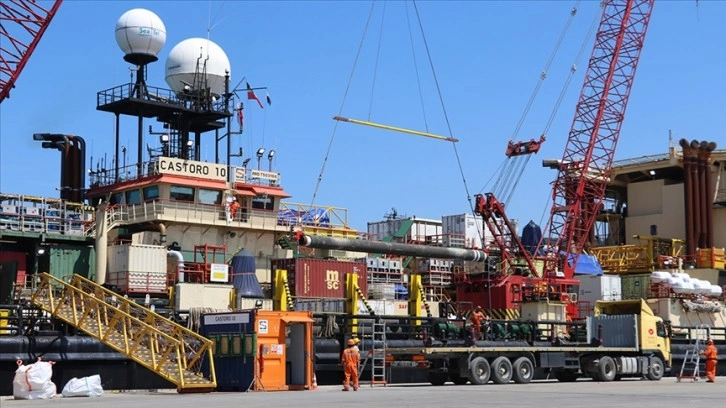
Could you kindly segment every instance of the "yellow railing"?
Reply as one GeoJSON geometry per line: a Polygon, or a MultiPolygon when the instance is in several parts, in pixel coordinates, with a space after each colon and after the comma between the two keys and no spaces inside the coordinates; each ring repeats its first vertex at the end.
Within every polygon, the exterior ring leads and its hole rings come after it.
{"type": "Polygon", "coordinates": [[[212,354],[212,341],[96,284],[78,275],[73,275],[69,284],[46,273],[41,273],[38,286],[31,299],[32,303],[50,313],[55,317],[76,327],[151,370],[177,386],[178,392],[212,392],[216,387],[216,379],[212,354]]]}

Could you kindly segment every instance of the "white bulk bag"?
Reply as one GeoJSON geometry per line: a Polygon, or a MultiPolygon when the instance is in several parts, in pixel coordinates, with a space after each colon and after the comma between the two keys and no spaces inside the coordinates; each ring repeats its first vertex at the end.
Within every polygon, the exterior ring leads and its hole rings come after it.
{"type": "Polygon", "coordinates": [[[23,365],[21,360],[17,361],[18,367],[13,382],[13,394],[15,399],[49,399],[54,397],[56,393],[56,386],[51,380],[53,362],[43,362],[39,357],[37,362],[29,365],[23,365]]]}
{"type": "Polygon", "coordinates": [[[93,375],[88,377],[78,378],[73,378],[67,382],[62,391],[63,397],[100,397],[103,393],[103,389],[101,383],[100,375],[93,375]]]}

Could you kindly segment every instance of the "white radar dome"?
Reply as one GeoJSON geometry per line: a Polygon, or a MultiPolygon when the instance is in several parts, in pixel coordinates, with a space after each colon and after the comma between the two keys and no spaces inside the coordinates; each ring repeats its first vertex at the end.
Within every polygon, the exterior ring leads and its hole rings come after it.
{"type": "Polygon", "coordinates": [[[118,45],[125,54],[124,59],[129,62],[141,65],[151,62],[156,61],[159,53],[165,44],[166,38],[166,29],[161,19],[154,13],[146,9],[137,8],[128,11],[121,16],[116,24],[115,35],[118,45]]]}
{"type": "Polygon", "coordinates": [[[209,40],[201,38],[191,38],[183,41],[174,46],[167,57],[165,72],[166,82],[175,93],[179,94],[185,91],[186,86],[188,91],[205,85],[209,87],[212,94],[218,96],[223,95],[225,90],[225,76],[227,72],[231,72],[229,59],[221,47],[209,40]],[[206,78],[201,77],[206,71],[206,78]]]}

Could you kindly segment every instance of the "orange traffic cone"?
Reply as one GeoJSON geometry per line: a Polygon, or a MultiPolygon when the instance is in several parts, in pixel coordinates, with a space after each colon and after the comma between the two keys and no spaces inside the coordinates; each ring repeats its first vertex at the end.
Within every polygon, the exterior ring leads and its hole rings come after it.
{"type": "Polygon", "coordinates": [[[312,390],[317,390],[318,388],[316,376],[314,373],[312,384],[312,390]]]}

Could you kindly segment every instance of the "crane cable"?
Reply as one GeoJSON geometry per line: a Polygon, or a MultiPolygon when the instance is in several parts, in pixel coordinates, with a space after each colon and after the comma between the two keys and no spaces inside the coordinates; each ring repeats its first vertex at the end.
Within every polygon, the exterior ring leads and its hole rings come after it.
{"type": "MultiPolygon", "coordinates": [[[[453,138],[453,134],[449,118],[446,110],[441,91],[439,82],[436,75],[429,47],[424,33],[419,11],[415,0],[412,1],[422,38],[422,40],[424,45],[434,81],[445,120],[447,127],[449,137],[453,138]]],[[[451,142],[464,187],[470,207],[473,212],[473,205],[460,157],[455,142],[451,142]]]]}
{"type": "Polygon", "coordinates": [[[382,41],[384,24],[385,18],[386,6],[387,2],[385,0],[383,4],[383,9],[381,19],[381,24],[379,34],[378,45],[377,49],[375,62],[374,66],[373,79],[371,89],[371,95],[369,103],[368,121],[370,122],[371,118],[374,96],[375,87],[376,83],[378,66],[379,62],[381,46],[382,41]]]}
{"type": "MultiPolygon", "coordinates": [[[[527,153],[527,155],[515,156],[506,160],[506,164],[500,176],[496,181],[492,190],[495,195],[499,197],[501,201],[505,203],[509,202],[521,179],[521,177],[532,155],[527,153]]],[[[516,140],[540,90],[543,83],[546,78],[555,58],[561,47],[565,37],[577,13],[580,0],[577,0],[574,5],[570,10],[569,17],[566,22],[550,53],[543,69],[539,75],[539,79],[532,92],[512,135],[511,140],[516,140]]],[[[568,79],[556,103],[552,113],[543,133],[544,136],[551,125],[556,112],[561,104],[564,91],[569,84],[570,79],[568,79]]],[[[485,189],[486,185],[481,190],[485,189]]]]}
{"type": "MultiPolygon", "coordinates": [[[[376,1],[372,2],[368,17],[365,25],[363,34],[355,57],[354,62],[343,97],[339,111],[339,115],[341,115],[349,92],[355,71],[361,52],[372,16],[375,4],[376,1]]],[[[322,165],[311,200],[310,208],[312,208],[321,183],[325,169],[332,147],[335,137],[339,121],[335,121],[333,130],[322,165]]]]}
{"type": "Polygon", "coordinates": [[[409,37],[411,45],[412,56],[414,65],[414,70],[416,74],[417,85],[419,93],[419,97],[421,105],[423,118],[424,120],[424,126],[427,133],[429,130],[425,106],[424,102],[420,76],[418,66],[411,27],[410,16],[409,18],[408,2],[404,2],[407,25],[409,33],[409,37]]]}

